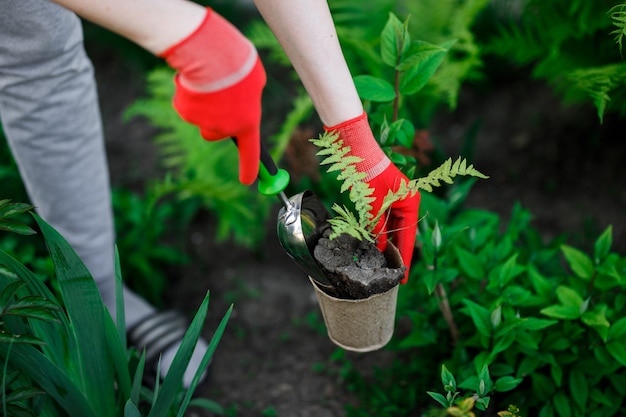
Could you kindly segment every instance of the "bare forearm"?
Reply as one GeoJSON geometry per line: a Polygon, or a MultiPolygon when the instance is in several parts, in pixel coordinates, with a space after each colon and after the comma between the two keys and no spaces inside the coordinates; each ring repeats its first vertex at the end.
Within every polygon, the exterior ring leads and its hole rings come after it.
{"type": "Polygon", "coordinates": [[[206,12],[203,7],[195,3],[184,0],[52,0],[58,4],[67,8],[84,18],[121,35],[136,43],[154,54],[159,54],[167,48],[188,36],[202,21],[206,12]]]}
{"type": "Polygon", "coordinates": [[[278,39],[299,75],[323,122],[329,127],[360,115],[363,111],[362,105],[355,88],[338,41],[336,31],[326,0],[254,0],[258,9],[278,39]]]}

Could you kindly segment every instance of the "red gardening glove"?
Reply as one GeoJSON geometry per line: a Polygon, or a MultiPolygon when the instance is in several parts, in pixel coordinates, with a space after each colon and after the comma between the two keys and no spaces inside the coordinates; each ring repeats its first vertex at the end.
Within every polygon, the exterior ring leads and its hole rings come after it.
{"type": "MultiPolygon", "coordinates": [[[[349,154],[359,157],[363,160],[357,164],[357,170],[368,174],[365,180],[374,190],[372,208],[371,213],[375,216],[379,211],[383,201],[389,190],[396,192],[402,181],[408,182],[408,178],[389,160],[377,143],[373,136],[365,111],[361,116],[332,127],[324,127],[328,131],[334,131],[339,133],[339,138],[344,141],[344,146],[351,146],[349,154]]],[[[420,193],[416,194],[394,203],[388,212],[383,215],[373,231],[378,234],[377,245],[382,252],[386,249],[388,235],[399,250],[407,270],[401,283],[407,283],[416,236],[420,198],[420,193]]]]}
{"type": "Polygon", "coordinates": [[[176,90],[173,100],[173,105],[183,120],[199,126],[203,139],[214,141],[230,138],[236,138],[239,152],[239,180],[244,184],[252,184],[258,176],[260,153],[261,96],[266,80],[264,68],[253,45],[237,29],[209,7],[205,19],[193,33],[183,40],[160,54],[170,66],[178,71],[175,77],[176,90]]]}

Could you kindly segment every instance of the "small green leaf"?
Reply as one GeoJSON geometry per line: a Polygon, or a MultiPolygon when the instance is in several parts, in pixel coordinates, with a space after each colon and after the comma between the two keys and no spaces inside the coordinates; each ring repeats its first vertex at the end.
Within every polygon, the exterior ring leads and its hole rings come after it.
{"type": "Polygon", "coordinates": [[[493,387],[493,383],[490,376],[489,369],[487,365],[483,365],[479,374],[479,393],[481,396],[486,394],[492,391],[493,387]]]}
{"type": "Polygon", "coordinates": [[[388,102],[394,100],[396,96],[396,93],[393,86],[387,81],[380,78],[369,75],[361,75],[353,77],[354,83],[360,98],[376,102],[388,102]]]}
{"type": "Polygon", "coordinates": [[[574,306],[554,305],[541,309],[540,313],[553,318],[565,320],[574,320],[579,318],[581,314],[580,309],[574,306]]]}
{"type": "Polygon", "coordinates": [[[584,303],[583,299],[576,291],[569,287],[561,285],[557,287],[556,291],[556,295],[562,305],[567,306],[575,307],[581,309],[584,303]]]}
{"type": "Polygon", "coordinates": [[[557,413],[560,417],[572,417],[571,407],[569,398],[563,392],[559,391],[553,398],[553,402],[555,409],[557,413]]]}
{"type": "Polygon", "coordinates": [[[497,379],[495,383],[495,390],[499,392],[505,392],[510,391],[516,388],[523,380],[523,378],[515,378],[511,376],[504,376],[497,379]]]}
{"type": "Polygon", "coordinates": [[[591,279],[594,272],[594,268],[593,263],[589,256],[577,249],[565,244],[561,246],[561,250],[573,272],[580,278],[587,280],[591,279]]]}
{"type": "Polygon", "coordinates": [[[3,230],[23,235],[32,235],[37,233],[31,227],[25,224],[19,222],[4,220],[0,220],[0,230],[3,230]]]}
{"type": "Polygon", "coordinates": [[[595,310],[585,312],[581,317],[583,323],[597,331],[603,341],[607,342],[610,324],[606,317],[606,304],[602,307],[597,307],[593,309],[595,310]]]}
{"type": "Polygon", "coordinates": [[[442,47],[442,51],[436,52],[427,56],[416,63],[406,70],[402,75],[399,88],[401,93],[405,95],[415,94],[425,86],[435,73],[442,63],[446,56],[449,47],[442,47]]]}
{"type": "Polygon", "coordinates": [[[612,226],[609,226],[594,243],[594,258],[596,265],[600,264],[606,257],[608,255],[612,245],[612,226]]]}
{"type": "Polygon", "coordinates": [[[550,371],[552,378],[557,386],[560,387],[562,386],[563,374],[563,369],[561,366],[554,364],[553,363],[550,367],[550,371]]]}
{"type": "Polygon", "coordinates": [[[485,411],[489,406],[490,401],[490,397],[488,396],[484,397],[478,398],[476,400],[476,408],[482,411],[485,411]]]}
{"type": "Polygon", "coordinates": [[[506,261],[502,266],[500,270],[499,277],[501,285],[504,286],[515,277],[523,272],[524,272],[525,268],[519,266],[517,263],[518,254],[516,253],[509,257],[506,261]]]}
{"type": "Polygon", "coordinates": [[[441,230],[439,226],[438,220],[436,220],[432,231],[431,240],[434,250],[435,253],[438,253],[440,251],[442,244],[442,237],[441,230]]]}
{"type": "Polygon", "coordinates": [[[623,343],[618,341],[614,341],[606,344],[606,348],[610,355],[619,363],[623,366],[626,366],[626,348],[623,343]]]}
{"type": "Polygon", "coordinates": [[[485,308],[468,299],[462,300],[466,307],[460,310],[471,317],[479,333],[485,336],[491,336],[491,327],[490,312],[485,308]]]}
{"type": "Polygon", "coordinates": [[[534,331],[541,330],[559,322],[555,320],[549,320],[536,318],[532,317],[527,318],[523,318],[521,323],[518,326],[523,329],[528,330],[534,331]]]}
{"type": "Polygon", "coordinates": [[[439,283],[438,276],[435,269],[426,272],[424,276],[422,278],[423,282],[427,289],[429,295],[431,295],[434,291],[438,283],[439,283]]]}
{"type": "Polygon", "coordinates": [[[400,58],[408,49],[410,45],[410,36],[408,30],[408,21],[403,24],[394,13],[390,13],[386,24],[381,34],[381,56],[384,63],[396,69],[396,67],[400,60],[400,58]]]}
{"type": "Polygon", "coordinates": [[[409,149],[413,146],[413,144],[415,133],[415,129],[413,125],[409,120],[405,119],[399,119],[390,124],[389,137],[393,140],[392,145],[399,145],[409,149]]]}
{"type": "Polygon", "coordinates": [[[455,392],[457,387],[455,378],[454,377],[452,373],[447,369],[445,365],[442,365],[441,373],[441,377],[444,388],[447,392],[455,392]]]}
{"type": "Polygon", "coordinates": [[[480,280],[485,278],[485,274],[484,267],[482,262],[477,255],[470,252],[466,250],[459,246],[454,246],[455,253],[457,256],[462,270],[469,276],[474,279],[480,280]]]}
{"type": "Polygon", "coordinates": [[[499,305],[491,312],[491,324],[493,329],[497,328],[500,324],[502,320],[502,307],[503,306],[499,305]]]}
{"type": "Polygon", "coordinates": [[[414,66],[419,64],[435,55],[442,53],[446,54],[447,48],[424,41],[418,40],[411,43],[406,51],[401,58],[401,61],[397,68],[398,70],[403,71],[407,70],[414,66]]]}
{"type": "Polygon", "coordinates": [[[608,334],[608,338],[611,339],[615,339],[620,337],[624,335],[626,335],[626,317],[622,317],[622,318],[618,320],[610,326],[608,334]]]}
{"type": "Polygon", "coordinates": [[[4,219],[28,212],[34,208],[34,207],[28,204],[22,203],[10,203],[10,200],[2,200],[0,203],[0,219],[4,219]]]}
{"type": "Polygon", "coordinates": [[[492,350],[492,354],[495,355],[508,349],[516,340],[517,332],[508,332],[502,337],[497,340],[494,344],[492,350]]]}
{"type": "Polygon", "coordinates": [[[439,393],[427,391],[429,392],[426,393],[439,403],[442,407],[446,408],[450,406],[449,402],[446,399],[446,397],[439,393]]]}
{"type": "Polygon", "coordinates": [[[574,368],[570,373],[569,379],[569,383],[571,395],[574,401],[581,409],[585,409],[587,403],[589,391],[589,387],[585,375],[578,369],[574,368]]]}

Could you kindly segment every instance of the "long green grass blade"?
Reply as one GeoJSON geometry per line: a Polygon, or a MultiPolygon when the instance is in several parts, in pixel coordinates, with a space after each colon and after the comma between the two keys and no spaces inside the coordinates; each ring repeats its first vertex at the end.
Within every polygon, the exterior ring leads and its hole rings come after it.
{"type": "Polygon", "coordinates": [[[182,379],[196,344],[200,336],[207,314],[209,302],[209,293],[207,293],[188,329],[175,356],[171,366],[163,382],[162,388],[158,391],[158,397],[147,417],[166,417],[170,409],[174,406],[182,387],[182,379]]]}
{"type": "Polygon", "coordinates": [[[85,395],[96,410],[100,411],[100,417],[115,416],[114,378],[114,368],[107,350],[105,319],[105,308],[98,290],[90,274],[78,256],[61,235],[37,215],[33,214],[43,234],[55,267],[60,291],[77,340],[78,360],[77,365],[85,395]]]}
{"type": "Polygon", "coordinates": [[[142,383],[145,366],[145,351],[141,356],[134,375],[130,396],[130,400],[135,404],[139,404],[141,396],[141,390],[143,386],[142,383]]]}
{"type": "MultiPolygon", "coordinates": [[[[203,373],[208,366],[223,334],[233,309],[232,303],[220,322],[213,336],[212,337],[206,352],[187,392],[180,406],[177,417],[184,417],[186,411],[189,405],[195,390],[201,379],[203,373]]],[[[206,406],[209,403],[205,403],[206,406]]]]}
{"type": "Polygon", "coordinates": [[[127,347],[127,339],[125,322],[125,312],[123,298],[123,281],[121,271],[121,267],[119,254],[117,246],[115,248],[115,265],[116,299],[116,317],[117,329],[122,346],[127,347]]]}
{"type": "Polygon", "coordinates": [[[65,410],[68,416],[75,417],[100,417],[101,415],[96,413],[80,389],[68,375],[65,370],[53,363],[38,350],[34,347],[29,345],[14,345],[9,348],[10,345],[0,344],[0,357],[6,358],[10,354],[9,360],[12,366],[14,366],[34,381],[65,410]]]}
{"type": "Polygon", "coordinates": [[[116,249],[115,254],[116,286],[116,320],[117,324],[116,326],[109,314],[105,310],[105,320],[107,347],[110,353],[112,362],[115,368],[120,395],[123,400],[127,400],[131,394],[131,379],[129,367],[129,353],[127,349],[125,326],[125,318],[122,287],[122,282],[121,271],[118,253],[116,249]]]}
{"type": "Polygon", "coordinates": [[[131,400],[128,400],[125,405],[124,408],[124,417],[141,417],[141,413],[140,412],[135,404],[133,404],[131,400]]]}

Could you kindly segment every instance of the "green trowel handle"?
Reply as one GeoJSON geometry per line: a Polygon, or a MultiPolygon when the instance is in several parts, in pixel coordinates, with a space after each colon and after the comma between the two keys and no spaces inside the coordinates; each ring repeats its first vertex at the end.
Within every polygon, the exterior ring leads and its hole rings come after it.
{"type": "Polygon", "coordinates": [[[278,169],[276,165],[263,142],[261,142],[260,155],[261,163],[259,169],[259,176],[258,189],[261,194],[266,195],[277,195],[285,190],[290,180],[289,173],[283,169],[278,169]]]}
{"type": "MultiPolygon", "coordinates": [[[[289,183],[290,177],[287,171],[283,169],[278,169],[276,165],[263,142],[261,140],[260,151],[260,162],[258,178],[258,190],[261,194],[269,196],[281,194],[289,183]]],[[[234,136],[232,139],[235,144],[237,144],[237,140],[234,136]]]]}

